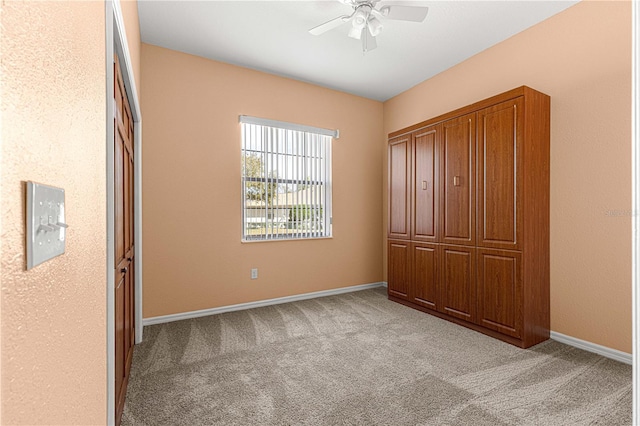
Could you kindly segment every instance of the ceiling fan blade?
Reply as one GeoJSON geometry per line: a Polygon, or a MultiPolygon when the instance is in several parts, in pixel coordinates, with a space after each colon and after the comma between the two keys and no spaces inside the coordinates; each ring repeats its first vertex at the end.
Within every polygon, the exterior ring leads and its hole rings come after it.
{"type": "Polygon", "coordinates": [[[336,28],[349,20],[352,16],[343,15],[326,22],[315,27],[309,30],[309,33],[313,35],[320,35],[332,29],[336,28]]]}
{"type": "Polygon", "coordinates": [[[409,6],[392,5],[388,6],[385,6],[380,9],[380,11],[387,19],[396,20],[410,21],[417,22],[422,22],[426,18],[428,11],[428,7],[416,6],[409,6]]]}
{"type": "Polygon", "coordinates": [[[362,42],[363,53],[365,53],[374,49],[377,47],[377,43],[375,37],[371,35],[371,34],[367,28],[365,28],[367,27],[363,28],[361,36],[362,42]]]}

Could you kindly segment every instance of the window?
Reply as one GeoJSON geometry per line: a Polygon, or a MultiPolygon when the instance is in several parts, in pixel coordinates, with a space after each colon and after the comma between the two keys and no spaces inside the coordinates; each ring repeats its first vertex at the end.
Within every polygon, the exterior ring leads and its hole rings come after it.
{"type": "Polygon", "coordinates": [[[242,159],[243,241],[280,240],[331,237],[331,147],[332,137],[337,137],[337,131],[316,128],[240,115],[242,130],[242,159]]]}

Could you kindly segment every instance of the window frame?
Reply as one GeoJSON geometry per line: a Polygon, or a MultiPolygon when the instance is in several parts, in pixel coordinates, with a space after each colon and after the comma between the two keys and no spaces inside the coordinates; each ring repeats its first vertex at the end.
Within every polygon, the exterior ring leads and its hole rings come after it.
{"type": "MultiPolygon", "coordinates": [[[[339,131],[256,117],[239,115],[241,136],[241,243],[284,241],[294,241],[333,238],[332,201],[332,147],[333,139],[339,139],[339,131]],[[318,189],[312,191],[300,200],[295,195],[295,203],[285,195],[285,204],[278,203],[274,206],[265,200],[255,208],[264,209],[264,232],[252,236],[248,232],[247,211],[251,209],[248,203],[246,182],[255,182],[267,184],[266,191],[268,195],[269,185],[276,184],[275,194],[283,194],[278,190],[279,185],[318,185],[318,189]],[[314,155],[317,155],[314,175],[302,178],[298,176],[270,177],[278,169],[273,167],[273,161],[279,162],[302,161],[303,168],[309,167],[314,155]],[[255,152],[261,159],[262,176],[245,176],[247,151],[255,152]],[[301,224],[298,218],[301,213],[306,216],[315,209],[321,209],[320,221],[310,222],[304,226],[320,226],[319,229],[298,228],[301,224]],[[260,142],[266,145],[259,149],[248,149],[249,143],[258,143],[255,139],[248,143],[247,136],[248,125],[258,126],[251,130],[263,132],[260,142]],[[279,232],[280,229],[289,229],[293,207],[296,217],[294,232],[279,232]],[[290,152],[287,148],[289,143],[298,150],[302,149],[302,154],[290,152]],[[307,147],[322,142],[321,147],[316,146],[309,151],[307,147]],[[285,228],[281,228],[285,217],[289,218],[286,222],[285,228]],[[273,215],[279,213],[279,219],[275,219],[273,215]],[[279,148],[281,143],[285,144],[284,149],[279,148]],[[272,157],[268,160],[263,160],[268,155],[272,157]],[[262,160],[269,164],[262,166],[262,160]]],[[[284,194],[294,193],[285,190],[284,194]]],[[[316,218],[317,213],[310,214],[316,218]]]]}

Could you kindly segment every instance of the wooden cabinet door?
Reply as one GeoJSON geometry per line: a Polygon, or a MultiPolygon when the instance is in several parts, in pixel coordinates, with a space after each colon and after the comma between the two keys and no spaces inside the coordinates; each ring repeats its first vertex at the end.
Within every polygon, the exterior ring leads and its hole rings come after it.
{"type": "Polygon", "coordinates": [[[477,237],[479,246],[516,250],[521,250],[522,228],[522,210],[523,188],[522,183],[523,157],[522,152],[524,106],[522,97],[478,111],[478,122],[479,133],[478,142],[478,218],[477,237]]]}
{"type": "Polygon", "coordinates": [[[441,298],[442,302],[441,307],[441,311],[449,315],[471,322],[475,321],[476,316],[475,253],[475,249],[471,247],[461,246],[441,246],[441,298]]]}
{"type": "Polygon", "coordinates": [[[388,162],[388,192],[389,196],[388,205],[388,237],[398,239],[409,239],[410,235],[410,189],[411,184],[410,180],[411,164],[411,143],[410,134],[393,139],[389,141],[388,162]]]}
{"type": "Polygon", "coordinates": [[[439,306],[439,286],[437,245],[425,243],[411,243],[412,257],[412,264],[411,297],[411,301],[426,308],[437,310],[439,306]]]}
{"type": "Polygon", "coordinates": [[[439,155],[439,141],[441,125],[428,127],[413,134],[412,155],[412,167],[411,214],[411,239],[416,241],[437,242],[438,221],[439,169],[437,162],[439,155]]]}
{"type": "Polygon", "coordinates": [[[388,243],[388,295],[408,300],[409,296],[409,290],[411,267],[411,262],[410,243],[405,241],[390,241],[388,243]]]}
{"type": "Polygon", "coordinates": [[[521,254],[517,252],[511,252],[499,250],[483,249],[478,249],[478,324],[513,337],[520,338],[522,329],[523,302],[521,268],[521,254]]]}
{"type": "Polygon", "coordinates": [[[475,245],[475,151],[476,129],[476,114],[472,113],[443,123],[442,138],[442,192],[441,199],[442,217],[441,221],[442,237],[441,241],[447,244],[475,245]]]}

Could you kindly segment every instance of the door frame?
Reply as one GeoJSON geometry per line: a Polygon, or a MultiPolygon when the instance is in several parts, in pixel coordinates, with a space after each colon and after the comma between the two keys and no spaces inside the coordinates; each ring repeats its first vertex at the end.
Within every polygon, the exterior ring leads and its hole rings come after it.
{"type": "Polygon", "coordinates": [[[632,342],[633,372],[633,424],[640,424],[640,298],[640,41],[640,2],[634,1],[632,5],[632,208],[631,212],[632,218],[632,284],[633,338],[632,342]]]}
{"type": "Polygon", "coordinates": [[[142,119],[138,93],[136,86],[121,8],[119,0],[105,0],[105,15],[106,55],[105,59],[106,71],[106,131],[107,227],[107,254],[106,258],[107,294],[106,336],[107,358],[107,425],[115,425],[115,299],[114,295],[115,283],[114,263],[115,259],[115,217],[114,164],[114,132],[115,106],[113,94],[114,87],[113,54],[117,54],[120,60],[122,76],[129,100],[134,126],[134,228],[135,250],[134,260],[135,282],[134,294],[135,344],[141,343],[143,334],[142,315],[142,192],[142,119]]]}

